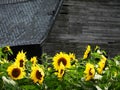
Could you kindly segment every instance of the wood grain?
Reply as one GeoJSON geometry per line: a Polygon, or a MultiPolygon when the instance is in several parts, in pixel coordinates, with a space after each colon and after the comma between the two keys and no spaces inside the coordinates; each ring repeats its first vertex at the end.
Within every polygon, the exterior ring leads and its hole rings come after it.
{"type": "Polygon", "coordinates": [[[47,54],[53,55],[57,52],[63,51],[66,52],[72,52],[76,53],[78,57],[81,57],[83,54],[87,45],[90,44],[93,48],[97,45],[101,47],[101,49],[106,50],[104,51],[108,52],[108,56],[112,57],[118,54],[120,54],[120,1],[118,0],[64,0],[63,5],[56,19],[56,21],[46,41],[43,46],[43,51],[49,53],[47,54]]]}

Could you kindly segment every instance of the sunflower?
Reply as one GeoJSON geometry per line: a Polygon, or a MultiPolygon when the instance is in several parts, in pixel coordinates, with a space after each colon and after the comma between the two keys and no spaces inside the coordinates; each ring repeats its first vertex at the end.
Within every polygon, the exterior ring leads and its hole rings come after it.
{"type": "Polygon", "coordinates": [[[37,62],[37,56],[36,58],[35,56],[30,59],[30,60],[34,66],[37,62]]]}
{"type": "Polygon", "coordinates": [[[99,61],[98,65],[99,67],[97,69],[98,73],[101,74],[102,74],[102,72],[105,66],[106,60],[107,59],[103,58],[99,61]]]}
{"type": "Polygon", "coordinates": [[[60,66],[61,61],[62,63],[65,67],[66,68],[70,68],[71,64],[70,62],[70,58],[68,54],[61,52],[59,53],[57,53],[53,58],[53,65],[55,70],[59,70],[60,66]]]}
{"type": "Polygon", "coordinates": [[[77,63],[78,61],[76,58],[76,57],[74,53],[69,53],[69,56],[71,61],[71,65],[75,65],[76,61],[77,63]]]}
{"type": "Polygon", "coordinates": [[[26,60],[27,62],[26,58],[26,55],[24,54],[27,54],[23,52],[23,49],[20,53],[19,51],[16,57],[15,62],[16,63],[17,63],[19,67],[24,67],[25,65],[26,60]]]}
{"type": "Polygon", "coordinates": [[[37,65],[32,67],[32,71],[30,76],[34,83],[38,83],[37,82],[40,84],[42,84],[42,83],[44,79],[44,73],[42,68],[41,68],[37,65]]]}
{"type": "Polygon", "coordinates": [[[101,59],[102,61],[106,61],[108,59],[103,55],[101,55],[101,59]]]}
{"type": "Polygon", "coordinates": [[[71,60],[75,60],[76,58],[74,53],[69,53],[69,56],[71,60]]]}
{"type": "Polygon", "coordinates": [[[97,67],[97,72],[100,74],[102,74],[103,69],[104,68],[100,67],[98,69],[97,67]]]}
{"type": "Polygon", "coordinates": [[[7,69],[8,74],[12,79],[16,80],[24,78],[25,74],[26,74],[23,69],[24,68],[22,68],[15,64],[10,65],[7,69]]]}
{"type": "Polygon", "coordinates": [[[86,68],[84,72],[86,74],[85,78],[87,78],[84,80],[88,81],[94,77],[95,73],[94,65],[93,65],[89,63],[87,63],[86,66],[86,68]]]}
{"type": "Polygon", "coordinates": [[[58,71],[58,78],[61,79],[63,77],[65,68],[63,64],[62,63],[61,61],[60,66],[60,67],[58,71]]]}
{"type": "Polygon", "coordinates": [[[86,51],[84,53],[83,59],[85,59],[89,56],[91,49],[90,45],[88,45],[86,51]]]}
{"type": "Polygon", "coordinates": [[[4,53],[9,52],[11,52],[11,50],[10,46],[5,46],[3,49],[3,51],[4,53]]]}

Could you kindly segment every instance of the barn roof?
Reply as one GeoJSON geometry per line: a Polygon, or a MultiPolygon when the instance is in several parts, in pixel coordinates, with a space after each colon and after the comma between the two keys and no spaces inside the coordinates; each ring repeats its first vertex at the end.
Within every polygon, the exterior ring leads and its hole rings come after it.
{"type": "Polygon", "coordinates": [[[13,46],[23,45],[38,44],[42,44],[42,42],[46,39],[47,35],[51,28],[53,23],[54,23],[55,18],[59,10],[63,0],[0,0],[0,46],[4,46],[8,45],[13,46]]]}

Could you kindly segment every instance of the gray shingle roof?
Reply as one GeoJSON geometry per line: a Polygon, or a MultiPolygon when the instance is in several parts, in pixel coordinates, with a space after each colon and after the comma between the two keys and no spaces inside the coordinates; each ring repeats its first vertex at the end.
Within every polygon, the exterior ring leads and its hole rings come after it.
{"type": "Polygon", "coordinates": [[[43,42],[47,35],[54,20],[58,10],[62,2],[62,0],[1,0],[0,3],[0,46],[4,46],[8,45],[12,46],[21,45],[38,44],[40,44],[43,42]]]}

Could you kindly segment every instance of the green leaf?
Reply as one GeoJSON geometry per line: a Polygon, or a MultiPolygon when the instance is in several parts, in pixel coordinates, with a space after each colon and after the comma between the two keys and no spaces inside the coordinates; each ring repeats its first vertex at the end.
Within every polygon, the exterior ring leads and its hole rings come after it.
{"type": "Polygon", "coordinates": [[[41,88],[36,85],[23,85],[19,87],[23,90],[41,90],[39,89],[41,88]]]}

